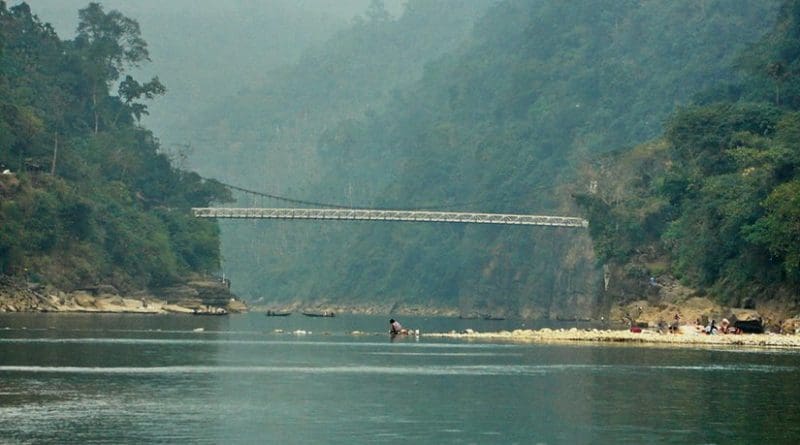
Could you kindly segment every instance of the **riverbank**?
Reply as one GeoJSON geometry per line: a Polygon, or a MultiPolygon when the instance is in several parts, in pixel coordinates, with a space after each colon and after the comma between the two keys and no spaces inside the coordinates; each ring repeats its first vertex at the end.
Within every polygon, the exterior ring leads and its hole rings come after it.
{"type": "Polygon", "coordinates": [[[63,291],[50,286],[46,286],[3,277],[0,281],[0,312],[54,312],[77,313],[130,313],[134,314],[205,313],[217,313],[222,309],[228,313],[246,312],[248,309],[245,303],[235,298],[229,291],[225,284],[212,279],[201,279],[196,277],[185,284],[163,289],[158,293],[141,291],[128,295],[121,295],[119,291],[110,285],[100,285],[69,291],[63,291]]]}
{"type": "Polygon", "coordinates": [[[689,347],[706,346],[733,346],[766,347],[800,349],[800,334],[742,334],[708,335],[696,332],[694,326],[684,325],[677,334],[661,333],[654,330],[644,330],[638,334],[627,330],[600,330],[596,329],[582,330],[576,328],[566,329],[553,329],[501,331],[497,332],[479,332],[469,329],[461,332],[433,333],[424,333],[426,337],[449,338],[467,340],[503,341],[527,343],[622,343],[636,345],[664,345],[689,347]]]}
{"type": "MultiPolygon", "coordinates": [[[[667,325],[673,322],[677,313],[684,324],[694,323],[705,325],[707,320],[716,320],[718,324],[724,318],[731,320],[760,320],[767,331],[779,333],[793,333],[800,328],[800,309],[781,302],[766,302],[750,308],[737,308],[722,306],[705,297],[685,297],[685,298],[654,302],[645,299],[637,300],[611,307],[608,313],[589,316],[567,316],[556,314],[550,314],[552,320],[590,322],[611,326],[633,323],[644,328],[656,328],[660,325],[667,325]]],[[[249,307],[252,312],[265,312],[269,311],[281,313],[324,312],[339,314],[434,317],[509,319],[520,319],[519,315],[509,314],[499,308],[497,312],[479,311],[463,312],[457,308],[439,305],[434,300],[426,304],[382,303],[348,303],[330,301],[314,302],[295,301],[295,302],[269,304],[254,304],[249,307]]]]}
{"type": "Polygon", "coordinates": [[[348,314],[388,316],[394,315],[403,316],[444,317],[460,317],[459,309],[438,305],[434,301],[427,305],[415,304],[401,304],[395,303],[391,304],[379,303],[363,304],[355,303],[351,304],[331,302],[317,302],[311,303],[298,301],[289,303],[269,304],[249,304],[250,312],[257,312],[266,313],[270,311],[280,313],[284,312],[295,313],[308,312],[321,313],[348,314]]]}

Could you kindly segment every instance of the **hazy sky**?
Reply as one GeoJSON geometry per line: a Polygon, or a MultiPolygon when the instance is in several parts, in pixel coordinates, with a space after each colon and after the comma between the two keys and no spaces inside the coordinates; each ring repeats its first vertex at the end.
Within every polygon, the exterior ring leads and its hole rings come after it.
{"type": "MultiPolygon", "coordinates": [[[[318,44],[365,12],[371,0],[99,0],[106,12],[117,10],[139,22],[143,39],[147,41],[152,62],[133,72],[136,77],[145,81],[156,74],[167,87],[167,95],[149,103],[151,115],[143,120],[158,135],[170,139],[170,127],[211,104],[248,86],[263,81],[274,68],[291,63],[310,45],[318,44]]],[[[77,25],[78,10],[87,6],[89,0],[28,0],[32,10],[42,21],[51,23],[62,39],[73,38],[77,25]]],[[[388,0],[384,3],[392,13],[399,14],[405,0],[388,0]]],[[[7,3],[12,6],[21,2],[12,0],[7,3]]]]}
{"type": "MultiPolygon", "coordinates": [[[[98,0],[105,10],[118,10],[127,16],[137,19],[144,28],[152,18],[164,15],[182,14],[188,17],[217,16],[227,16],[233,18],[244,18],[251,14],[267,14],[271,11],[291,9],[298,11],[304,11],[310,15],[328,16],[334,20],[348,20],[366,10],[370,0],[98,0]]],[[[90,0],[28,0],[27,2],[42,20],[52,23],[63,38],[69,37],[68,33],[74,32],[77,22],[77,11],[88,4],[90,0]]],[[[389,0],[384,3],[395,13],[400,11],[402,2],[398,0],[389,0]]],[[[11,6],[22,2],[18,0],[12,0],[7,2],[11,6]]]]}

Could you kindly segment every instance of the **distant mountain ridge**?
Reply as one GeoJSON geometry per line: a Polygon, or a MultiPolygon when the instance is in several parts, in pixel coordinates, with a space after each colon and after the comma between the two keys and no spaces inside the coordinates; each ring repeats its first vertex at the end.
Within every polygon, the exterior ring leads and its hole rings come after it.
{"type": "MultiPolygon", "coordinates": [[[[730,66],[738,53],[771,28],[778,3],[737,1],[685,2],[533,2],[501,1],[482,13],[468,36],[427,64],[420,80],[399,87],[389,95],[386,104],[360,113],[358,107],[340,110],[317,121],[306,120],[304,109],[287,116],[296,130],[317,138],[296,138],[283,132],[281,110],[271,111],[272,99],[245,112],[270,125],[253,126],[233,112],[217,124],[219,141],[234,141],[249,133],[268,142],[259,147],[242,142],[231,144],[223,156],[246,160],[215,171],[260,189],[294,192],[324,200],[382,207],[473,205],[459,210],[578,213],[569,195],[590,186],[578,169],[582,161],[596,153],[633,145],[658,135],[663,121],[678,104],[688,102],[693,93],[736,76],[730,66]],[[264,166],[260,174],[247,174],[253,166],[264,166]]],[[[279,301],[391,301],[457,307],[461,310],[549,317],[586,315],[608,304],[602,291],[602,272],[597,267],[588,236],[569,232],[514,230],[466,226],[350,225],[278,223],[244,225],[222,224],[226,265],[240,292],[279,301]]],[[[306,88],[333,88],[326,94],[307,98],[297,91],[301,104],[319,98],[316,109],[329,109],[329,97],[371,81],[353,82],[353,71],[337,69],[359,67],[350,51],[369,28],[362,24],[331,39],[323,59],[312,53],[297,68],[313,83],[306,88]]],[[[402,17],[390,25],[375,28],[373,32],[401,39],[411,34],[402,17]]],[[[222,156],[209,152],[202,165],[222,164],[222,156]]],[[[353,101],[370,88],[354,89],[353,101]]],[[[246,102],[259,103],[254,90],[246,102]]],[[[275,87],[271,94],[294,94],[275,87]]],[[[391,50],[371,57],[393,56],[391,50]]]]}

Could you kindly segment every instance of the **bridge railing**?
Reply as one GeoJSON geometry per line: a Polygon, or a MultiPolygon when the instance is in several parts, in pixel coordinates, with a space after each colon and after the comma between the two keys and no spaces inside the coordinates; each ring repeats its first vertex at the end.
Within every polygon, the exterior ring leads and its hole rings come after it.
{"type": "Polygon", "coordinates": [[[588,221],[581,218],[557,216],[456,212],[446,212],[415,210],[380,210],[358,209],[316,209],[294,208],[192,208],[193,216],[200,218],[261,219],[304,219],[327,220],[357,220],[467,223],[550,226],[584,228],[588,227],[588,221]]]}

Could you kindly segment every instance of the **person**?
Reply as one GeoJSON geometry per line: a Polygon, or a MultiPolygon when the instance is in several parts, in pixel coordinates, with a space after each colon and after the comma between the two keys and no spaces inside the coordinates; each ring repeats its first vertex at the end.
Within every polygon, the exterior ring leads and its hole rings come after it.
{"type": "Polygon", "coordinates": [[[737,334],[740,332],[739,331],[735,326],[731,325],[730,321],[726,318],[723,318],[720,328],[723,334],[737,334]]]}
{"type": "Polygon", "coordinates": [[[390,322],[390,334],[394,335],[403,334],[408,334],[408,330],[405,328],[403,328],[401,324],[395,320],[394,319],[390,319],[389,324],[390,322]]]}
{"type": "Polygon", "coordinates": [[[711,319],[709,324],[706,326],[705,330],[704,330],[706,334],[712,335],[717,333],[717,328],[715,324],[715,320],[711,319]]]}
{"type": "Polygon", "coordinates": [[[674,321],[670,324],[669,328],[669,332],[674,333],[678,333],[680,330],[680,324],[681,318],[679,313],[674,314],[674,321]]]}

